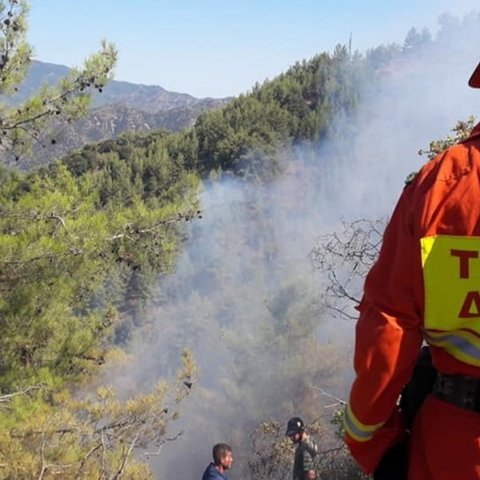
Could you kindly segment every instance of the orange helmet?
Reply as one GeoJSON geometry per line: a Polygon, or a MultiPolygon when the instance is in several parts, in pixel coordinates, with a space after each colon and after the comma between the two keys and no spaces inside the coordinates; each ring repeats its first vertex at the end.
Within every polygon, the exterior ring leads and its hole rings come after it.
{"type": "Polygon", "coordinates": [[[471,77],[470,78],[468,83],[470,87],[475,88],[480,88],[480,63],[476,68],[471,77]]]}

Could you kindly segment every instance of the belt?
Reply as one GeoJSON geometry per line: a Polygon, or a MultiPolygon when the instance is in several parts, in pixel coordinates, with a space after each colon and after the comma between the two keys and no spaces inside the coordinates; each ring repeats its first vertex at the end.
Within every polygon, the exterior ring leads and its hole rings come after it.
{"type": "Polygon", "coordinates": [[[480,413],[480,379],[472,377],[460,375],[449,375],[438,372],[434,383],[432,392],[435,397],[446,402],[467,410],[480,413]]]}

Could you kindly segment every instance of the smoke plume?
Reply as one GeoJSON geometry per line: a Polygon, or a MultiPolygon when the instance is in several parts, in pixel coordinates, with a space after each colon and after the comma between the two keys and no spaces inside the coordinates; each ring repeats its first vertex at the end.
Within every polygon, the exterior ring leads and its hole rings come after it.
{"type": "Polygon", "coordinates": [[[301,415],[307,422],[321,416],[327,422],[332,410],[325,407],[332,399],[325,399],[315,386],[345,399],[351,377],[351,351],[354,323],[336,319],[321,305],[326,280],[310,265],[309,254],[318,236],[338,229],[341,221],[389,215],[410,172],[418,170],[425,161],[417,152],[436,139],[444,138],[456,122],[476,113],[480,104],[480,92],[467,88],[467,80],[480,58],[480,17],[478,13],[463,21],[445,17],[433,42],[388,66],[380,87],[366,97],[353,117],[343,119],[336,124],[332,142],[341,141],[341,150],[334,144],[300,146],[287,152],[288,164],[281,178],[265,185],[224,176],[221,181],[206,182],[201,197],[203,216],[191,226],[186,244],[173,274],[159,283],[157,297],[148,315],[151,326],[150,338],[138,339],[132,347],[137,360],[117,384],[124,385],[134,382],[145,387],[174,372],[182,346],[191,347],[199,369],[199,383],[171,431],[184,430],[184,434],[175,442],[167,443],[154,465],[157,478],[191,479],[200,477],[210,460],[211,446],[219,441],[233,445],[235,462],[229,476],[233,480],[247,477],[246,468],[249,452],[249,435],[258,421],[274,418],[287,420],[290,415],[301,415]]]}

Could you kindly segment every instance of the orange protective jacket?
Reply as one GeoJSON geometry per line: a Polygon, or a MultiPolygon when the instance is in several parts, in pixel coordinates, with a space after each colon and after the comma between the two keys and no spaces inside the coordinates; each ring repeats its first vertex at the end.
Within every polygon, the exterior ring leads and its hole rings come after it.
{"type": "MultiPolygon", "coordinates": [[[[345,412],[346,441],[353,456],[367,474],[373,472],[385,452],[405,434],[401,416],[396,407],[400,392],[411,376],[423,340],[429,343],[435,368],[444,373],[455,373],[480,377],[480,123],[468,139],[448,149],[426,164],[409,185],[404,189],[385,232],[379,258],[366,278],[363,298],[359,306],[360,315],[356,327],[354,366],[356,375],[345,412]]],[[[427,479],[480,479],[480,414],[465,411],[429,396],[415,422],[412,435],[409,478],[414,480],[427,479]]]]}

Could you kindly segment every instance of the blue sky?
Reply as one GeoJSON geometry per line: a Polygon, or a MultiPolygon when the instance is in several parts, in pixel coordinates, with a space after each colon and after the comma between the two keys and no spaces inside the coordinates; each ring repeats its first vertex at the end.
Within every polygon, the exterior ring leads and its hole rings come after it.
{"type": "Polygon", "coordinates": [[[353,48],[363,51],[383,43],[402,42],[410,28],[429,28],[434,34],[439,15],[446,12],[460,17],[479,6],[477,0],[237,0],[31,0],[28,37],[35,50],[35,59],[70,66],[80,66],[85,57],[96,50],[101,39],[112,41],[119,49],[119,59],[115,79],[161,86],[171,91],[188,93],[197,97],[223,97],[248,91],[254,84],[276,76],[298,60],[307,59],[318,53],[332,50],[338,43],[347,43],[351,34],[353,48]]]}

